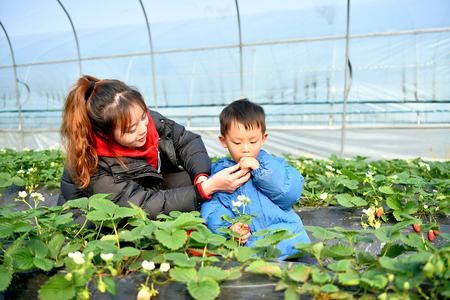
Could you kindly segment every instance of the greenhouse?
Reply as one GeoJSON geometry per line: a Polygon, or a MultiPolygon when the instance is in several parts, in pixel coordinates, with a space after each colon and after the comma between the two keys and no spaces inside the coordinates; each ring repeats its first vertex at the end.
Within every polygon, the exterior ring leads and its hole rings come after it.
{"type": "Polygon", "coordinates": [[[450,2],[443,0],[363,0],[253,1],[247,0],[171,1],[0,0],[0,299],[340,299],[450,299],[450,2]],[[227,124],[226,111],[231,115],[239,104],[243,112],[227,124]],[[264,110],[263,123],[257,118],[260,107],[264,110]]]}

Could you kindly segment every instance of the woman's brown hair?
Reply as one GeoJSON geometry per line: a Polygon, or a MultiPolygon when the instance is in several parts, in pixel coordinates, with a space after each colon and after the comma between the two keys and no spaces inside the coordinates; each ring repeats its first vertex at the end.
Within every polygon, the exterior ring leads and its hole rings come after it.
{"type": "Polygon", "coordinates": [[[132,107],[136,105],[141,108],[145,113],[148,109],[141,94],[135,89],[118,80],[101,80],[88,75],[80,77],[68,95],[64,106],[63,115],[63,119],[61,129],[61,136],[67,152],[66,161],[66,165],[72,175],[73,179],[81,188],[85,188],[89,185],[91,177],[98,165],[98,158],[95,143],[94,134],[103,139],[106,143],[110,145],[114,143],[113,133],[116,126],[120,126],[121,135],[125,133],[130,122],[131,117],[130,112],[132,107]]]}

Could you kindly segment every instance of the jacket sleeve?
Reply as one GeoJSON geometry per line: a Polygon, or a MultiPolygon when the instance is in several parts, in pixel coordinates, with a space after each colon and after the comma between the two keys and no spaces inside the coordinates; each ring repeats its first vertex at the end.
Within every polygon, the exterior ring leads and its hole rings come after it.
{"type": "Polygon", "coordinates": [[[234,219],[234,213],[222,204],[218,197],[220,193],[216,193],[210,201],[206,201],[202,204],[201,211],[201,216],[205,221],[208,228],[214,233],[223,235],[223,233],[219,232],[218,229],[223,228],[227,228],[232,224],[222,219],[222,215],[227,215],[234,219]]]}
{"type": "Polygon", "coordinates": [[[282,209],[286,210],[291,209],[293,205],[297,202],[301,195],[304,179],[302,175],[293,167],[288,164],[283,158],[276,158],[261,150],[259,157],[260,167],[252,172],[253,180],[254,184],[274,203],[282,209]]]}
{"type": "Polygon", "coordinates": [[[175,150],[178,158],[178,164],[182,166],[189,174],[193,181],[198,174],[210,174],[211,161],[200,135],[199,135],[187,130],[181,125],[174,122],[173,127],[173,138],[175,150]]]}
{"type": "Polygon", "coordinates": [[[195,186],[188,186],[164,190],[145,188],[131,179],[119,182],[115,182],[113,176],[107,172],[92,178],[89,188],[92,194],[105,193],[112,194],[111,200],[120,206],[129,206],[128,202],[131,202],[141,207],[148,214],[151,219],[155,219],[158,214],[162,213],[166,214],[174,210],[186,212],[195,210],[201,198],[200,194],[195,186]]]}
{"type": "Polygon", "coordinates": [[[57,205],[63,205],[67,200],[71,200],[81,198],[86,196],[84,192],[79,188],[77,184],[73,182],[70,176],[69,170],[65,166],[64,168],[60,184],[60,196],[59,196],[57,205]]]}

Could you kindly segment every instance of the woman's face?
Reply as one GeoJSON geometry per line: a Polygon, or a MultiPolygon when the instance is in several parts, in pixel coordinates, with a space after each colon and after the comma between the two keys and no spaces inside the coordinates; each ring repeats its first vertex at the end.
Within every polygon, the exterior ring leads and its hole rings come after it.
{"type": "Polygon", "coordinates": [[[138,148],[144,146],[146,142],[147,132],[147,126],[149,121],[146,112],[142,108],[135,104],[131,109],[130,113],[131,117],[130,123],[122,136],[121,131],[120,124],[117,124],[114,130],[114,138],[116,142],[123,146],[131,148],[138,148]]]}

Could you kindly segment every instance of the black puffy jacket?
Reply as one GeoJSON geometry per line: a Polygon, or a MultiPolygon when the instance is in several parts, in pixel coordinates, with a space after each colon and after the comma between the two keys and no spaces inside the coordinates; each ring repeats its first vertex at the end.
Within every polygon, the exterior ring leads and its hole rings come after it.
{"type": "Polygon", "coordinates": [[[187,186],[164,190],[162,186],[164,173],[178,172],[183,169],[188,173],[192,182],[198,174],[204,173],[210,174],[211,162],[200,136],[187,130],[182,126],[154,111],[149,111],[159,135],[160,173],[156,170],[143,158],[137,158],[121,157],[122,161],[128,167],[127,171],[122,167],[116,158],[99,156],[99,163],[97,169],[91,177],[89,186],[82,190],[71,178],[69,170],[65,167],[61,181],[61,195],[57,205],[62,205],[65,201],[83,197],[88,197],[94,194],[103,193],[112,194],[111,200],[121,206],[128,206],[129,201],[143,208],[151,218],[155,218],[159,213],[167,213],[174,210],[183,211],[191,211],[198,208],[198,203],[203,200],[196,186],[187,186]]]}

